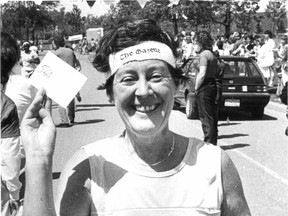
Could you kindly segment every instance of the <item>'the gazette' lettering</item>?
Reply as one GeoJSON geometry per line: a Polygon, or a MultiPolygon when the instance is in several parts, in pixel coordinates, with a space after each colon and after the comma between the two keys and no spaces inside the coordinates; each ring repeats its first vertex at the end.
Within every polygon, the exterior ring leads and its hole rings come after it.
{"type": "Polygon", "coordinates": [[[147,53],[160,53],[160,49],[154,48],[149,48],[147,49],[138,49],[134,52],[132,51],[128,53],[124,53],[120,55],[120,60],[123,60],[129,57],[131,57],[135,54],[137,55],[147,53]]]}

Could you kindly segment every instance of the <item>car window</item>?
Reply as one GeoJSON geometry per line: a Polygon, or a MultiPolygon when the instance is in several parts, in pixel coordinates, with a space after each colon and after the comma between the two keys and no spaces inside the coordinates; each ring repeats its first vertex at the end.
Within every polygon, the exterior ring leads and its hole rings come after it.
{"type": "Polygon", "coordinates": [[[261,77],[258,70],[252,62],[246,61],[226,61],[227,65],[225,69],[224,78],[230,78],[235,77],[233,78],[242,77],[261,77]]]}
{"type": "Polygon", "coordinates": [[[251,62],[247,62],[251,73],[253,77],[261,77],[260,72],[256,66],[251,62]]]}

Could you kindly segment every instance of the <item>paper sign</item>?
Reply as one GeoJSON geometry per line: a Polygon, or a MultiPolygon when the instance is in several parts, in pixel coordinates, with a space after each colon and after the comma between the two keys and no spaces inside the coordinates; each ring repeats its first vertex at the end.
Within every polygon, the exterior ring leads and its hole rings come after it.
{"type": "Polygon", "coordinates": [[[52,52],[48,51],[44,58],[37,67],[34,72],[30,78],[32,85],[38,89],[42,87],[46,90],[47,96],[57,103],[63,107],[67,107],[68,105],[80,90],[88,78],[86,77],[54,54],[52,52]]]}

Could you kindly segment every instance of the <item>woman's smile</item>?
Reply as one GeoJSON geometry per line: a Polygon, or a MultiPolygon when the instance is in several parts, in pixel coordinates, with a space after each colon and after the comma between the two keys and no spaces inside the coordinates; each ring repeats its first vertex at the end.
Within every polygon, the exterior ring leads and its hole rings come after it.
{"type": "Polygon", "coordinates": [[[133,105],[132,108],[138,112],[144,113],[148,113],[152,112],[159,107],[159,104],[154,104],[156,105],[133,105]]]}

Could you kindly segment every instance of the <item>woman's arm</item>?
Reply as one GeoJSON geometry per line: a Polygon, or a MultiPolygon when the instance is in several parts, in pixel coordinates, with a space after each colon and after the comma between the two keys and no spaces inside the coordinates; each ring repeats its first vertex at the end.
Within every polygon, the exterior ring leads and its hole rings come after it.
{"type": "Polygon", "coordinates": [[[26,178],[25,194],[24,215],[28,216],[32,215],[51,216],[56,215],[54,205],[53,199],[52,176],[52,159],[54,151],[56,133],[56,129],[52,120],[51,113],[51,108],[52,102],[49,98],[45,103],[46,94],[42,88],[38,93],[24,115],[21,126],[21,136],[26,154],[25,174],[26,178]]]}
{"type": "MultiPolygon", "coordinates": [[[[26,154],[26,162],[25,169],[26,181],[25,194],[24,215],[30,216],[31,215],[52,216],[56,215],[53,198],[52,175],[52,159],[54,151],[56,134],[56,129],[51,116],[51,99],[47,100],[45,107],[42,105],[45,100],[45,90],[40,90],[26,112],[21,125],[22,142],[23,142],[26,154]]],[[[57,215],[90,215],[90,208],[91,200],[89,191],[90,169],[88,158],[84,150],[80,150],[69,160],[62,173],[58,184],[59,188],[56,201],[57,215]]]]}
{"type": "Polygon", "coordinates": [[[221,169],[222,175],[223,196],[223,200],[221,208],[221,216],[251,216],[251,214],[246,200],[244,194],[240,177],[238,172],[235,166],[229,156],[223,150],[222,153],[222,165],[221,169]]]}
{"type": "Polygon", "coordinates": [[[195,87],[195,91],[196,90],[198,91],[205,78],[207,67],[208,66],[199,66],[199,72],[196,77],[195,87]]]}

